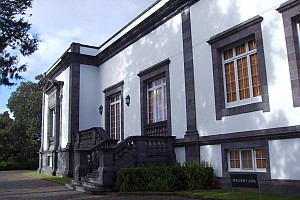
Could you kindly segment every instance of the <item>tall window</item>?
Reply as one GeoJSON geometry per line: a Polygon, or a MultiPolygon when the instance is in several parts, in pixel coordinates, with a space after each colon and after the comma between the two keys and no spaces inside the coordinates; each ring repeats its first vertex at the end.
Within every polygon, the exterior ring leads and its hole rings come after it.
{"type": "Polygon", "coordinates": [[[49,121],[49,125],[48,130],[49,130],[48,135],[50,137],[54,137],[55,135],[55,110],[56,109],[53,108],[49,109],[49,119],[48,117],[49,121]]]}
{"type": "Polygon", "coordinates": [[[148,122],[149,124],[161,121],[163,121],[167,120],[167,106],[166,87],[166,78],[164,75],[163,77],[156,79],[152,81],[148,82],[148,122]]]}
{"type": "Polygon", "coordinates": [[[212,61],[214,83],[215,105],[216,119],[220,120],[224,117],[257,111],[270,112],[268,89],[268,84],[264,56],[263,40],[261,26],[263,18],[259,16],[256,16],[252,18],[211,37],[207,42],[211,45],[212,61]]]}
{"type": "Polygon", "coordinates": [[[235,149],[233,150],[229,150],[228,153],[229,171],[258,171],[265,172],[266,170],[266,154],[264,149],[235,149]]]}
{"type": "Polygon", "coordinates": [[[255,40],[252,40],[233,47],[224,51],[222,55],[223,63],[223,69],[224,83],[225,91],[226,107],[228,107],[247,104],[261,101],[261,94],[259,72],[258,68],[257,53],[256,44],[255,40]]]}
{"type": "Polygon", "coordinates": [[[112,97],[111,96],[110,103],[110,128],[111,138],[113,139],[120,140],[121,126],[121,96],[120,94],[112,97]]]}

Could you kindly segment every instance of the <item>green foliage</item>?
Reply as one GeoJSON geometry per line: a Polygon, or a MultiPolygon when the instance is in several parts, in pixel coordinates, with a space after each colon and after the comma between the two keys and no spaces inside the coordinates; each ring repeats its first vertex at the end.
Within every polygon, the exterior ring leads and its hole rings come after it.
{"type": "Polygon", "coordinates": [[[200,164],[197,162],[190,162],[185,166],[185,170],[188,178],[188,188],[193,190],[196,189],[213,189],[218,188],[218,182],[216,177],[214,173],[214,169],[205,162],[200,163],[200,164]]]}
{"type": "Polygon", "coordinates": [[[0,164],[0,169],[36,169],[38,166],[38,153],[40,141],[41,114],[42,112],[41,108],[42,100],[42,91],[37,83],[29,82],[22,82],[15,92],[11,96],[8,103],[9,110],[14,114],[14,119],[11,119],[7,111],[1,114],[0,115],[0,164]]]}
{"type": "Polygon", "coordinates": [[[20,54],[23,56],[28,56],[37,50],[37,44],[39,41],[38,36],[30,33],[31,25],[29,22],[24,19],[24,16],[28,17],[32,16],[27,14],[26,15],[26,10],[32,6],[32,0],[1,0],[0,3],[1,12],[0,13],[0,56],[0,85],[6,85],[10,86],[15,84],[10,80],[16,79],[16,80],[21,78],[20,73],[26,71],[27,65],[25,64],[18,66],[19,59],[18,54],[20,54]]]}
{"type": "Polygon", "coordinates": [[[208,166],[208,164],[204,163],[199,164],[199,163],[194,162],[182,167],[178,164],[170,166],[164,164],[160,165],[142,166],[135,168],[128,168],[122,169],[118,171],[117,178],[116,189],[123,192],[126,191],[157,191],[161,192],[170,191],[192,189],[209,189],[218,188],[218,182],[212,167],[208,166]]]}
{"type": "Polygon", "coordinates": [[[16,91],[12,93],[7,105],[10,110],[13,114],[16,122],[23,127],[19,127],[26,130],[26,137],[30,138],[34,140],[38,140],[39,139],[41,123],[42,113],[42,90],[39,84],[32,82],[28,81],[26,82],[21,82],[20,86],[16,90],[16,91]]]}

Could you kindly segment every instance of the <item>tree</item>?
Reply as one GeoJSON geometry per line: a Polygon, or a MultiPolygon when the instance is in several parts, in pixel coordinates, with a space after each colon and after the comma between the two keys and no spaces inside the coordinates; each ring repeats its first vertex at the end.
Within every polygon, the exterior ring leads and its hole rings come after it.
{"type": "Polygon", "coordinates": [[[19,65],[19,58],[18,54],[20,53],[24,56],[28,56],[37,50],[39,40],[37,35],[30,34],[31,24],[23,18],[25,16],[30,17],[31,15],[26,14],[26,10],[32,6],[33,0],[1,0],[0,3],[0,63],[0,85],[10,86],[15,84],[11,80],[17,80],[22,78],[20,74],[21,73],[26,71],[28,66],[25,64],[19,65]]]}
{"type": "MultiPolygon", "coordinates": [[[[3,162],[6,166],[10,165],[7,169],[30,168],[35,168],[38,164],[38,153],[40,142],[40,131],[42,119],[42,89],[38,83],[29,81],[25,82],[21,82],[20,86],[12,94],[8,101],[7,105],[14,117],[12,120],[7,111],[1,114],[0,115],[0,170],[3,162]]],[[[40,79],[42,77],[37,75],[36,79],[40,79]]]]}
{"type": "Polygon", "coordinates": [[[16,90],[16,91],[12,93],[7,105],[16,120],[13,120],[19,124],[23,125],[23,129],[25,129],[27,137],[29,137],[34,140],[36,140],[40,137],[40,133],[42,114],[42,91],[41,86],[37,83],[32,82],[29,81],[25,82],[21,82],[20,86],[16,90]]]}

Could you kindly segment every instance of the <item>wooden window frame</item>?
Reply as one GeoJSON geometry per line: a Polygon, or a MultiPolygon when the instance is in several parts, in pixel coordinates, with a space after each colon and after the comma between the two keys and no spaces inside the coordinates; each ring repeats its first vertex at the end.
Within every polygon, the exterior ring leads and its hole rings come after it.
{"type": "Polygon", "coordinates": [[[257,162],[256,151],[260,150],[264,151],[264,155],[266,155],[266,154],[265,149],[261,148],[254,149],[250,148],[245,148],[247,149],[229,149],[228,152],[227,156],[228,160],[228,172],[265,172],[267,171],[266,162],[267,162],[266,157],[264,158],[265,162],[265,168],[258,168],[257,166],[257,162]],[[244,167],[243,160],[244,160],[243,157],[242,152],[246,152],[244,151],[250,151],[251,153],[251,160],[252,164],[251,168],[248,168],[244,167]],[[230,154],[231,151],[238,151],[239,159],[233,158],[235,159],[231,159],[230,154]],[[231,166],[231,162],[229,162],[233,160],[235,161],[239,160],[239,168],[232,168],[231,166]]]}
{"type": "Polygon", "coordinates": [[[270,112],[268,86],[265,62],[264,55],[263,40],[262,36],[261,23],[264,19],[260,16],[256,16],[225,31],[210,38],[207,42],[211,45],[212,61],[214,84],[215,104],[216,120],[221,120],[222,117],[229,116],[246,113],[257,111],[270,112]],[[239,105],[231,107],[226,107],[226,101],[224,91],[225,90],[223,73],[222,56],[223,51],[233,46],[251,39],[255,39],[257,51],[257,55],[259,75],[260,80],[261,96],[261,102],[256,102],[243,105],[239,105]]]}
{"type": "MultiPolygon", "coordinates": [[[[255,96],[253,90],[253,80],[252,78],[253,76],[251,68],[251,64],[250,57],[254,55],[257,57],[257,50],[256,48],[251,50],[250,51],[249,42],[254,41],[256,41],[254,39],[250,39],[246,41],[237,45],[232,46],[222,52],[222,63],[223,71],[224,88],[225,102],[226,100],[225,107],[227,108],[234,107],[242,105],[245,105],[262,101],[261,94],[261,93],[259,95],[255,96]],[[238,72],[238,68],[237,64],[238,60],[246,58],[247,64],[247,75],[249,86],[249,97],[247,98],[242,98],[240,94],[239,77],[238,72]],[[226,76],[226,70],[225,68],[226,64],[231,64],[229,63],[233,63],[234,65],[235,81],[235,85],[236,99],[237,100],[229,102],[228,99],[227,95],[226,76]],[[245,45],[245,52],[240,54],[236,54],[236,47],[241,46],[241,45],[245,45]],[[230,50],[232,50],[233,55],[232,56],[232,57],[226,59],[223,53],[230,50]]],[[[260,84],[259,87],[260,91],[261,91],[260,84]]]]}

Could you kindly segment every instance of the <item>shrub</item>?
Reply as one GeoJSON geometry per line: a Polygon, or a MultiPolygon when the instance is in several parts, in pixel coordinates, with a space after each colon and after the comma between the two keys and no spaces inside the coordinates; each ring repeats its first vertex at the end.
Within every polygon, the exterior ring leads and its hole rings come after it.
{"type": "Polygon", "coordinates": [[[171,166],[164,164],[147,166],[143,165],[136,168],[126,168],[119,170],[117,174],[117,178],[116,189],[119,191],[172,191],[176,190],[197,189],[211,189],[218,188],[218,182],[214,172],[213,168],[206,163],[191,162],[185,166],[181,167],[179,163],[171,166]]]}
{"type": "Polygon", "coordinates": [[[205,162],[201,162],[200,164],[197,162],[189,162],[184,168],[184,169],[187,175],[188,181],[187,179],[189,189],[215,189],[219,187],[217,179],[214,173],[214,168],[209,165],[205,162]]]}

